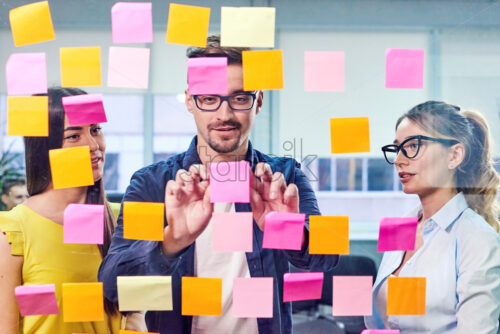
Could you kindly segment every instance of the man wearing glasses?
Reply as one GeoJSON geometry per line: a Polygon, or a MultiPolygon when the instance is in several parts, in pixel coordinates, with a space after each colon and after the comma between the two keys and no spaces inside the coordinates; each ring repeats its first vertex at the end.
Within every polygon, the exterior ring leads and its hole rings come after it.
{"type": "Polygon", "coordinates": [[[163,333],[243,333],[247,334],[292,333],[291,303],[283,303],[283,275],[289,271],[289,263],[304,269],[314,271],[328,271],[338,262],[338,256],[328,255],[310,255],[308,251],[308,225],[306,221],[301,251],[262,249],[264,218],[271,211],[303,213],[307,216],[320,214],[314,193],[300,166],[293,158],[271,158],[252,148],[249,138],[256,117],[262,106],[264,95],[262,91],[243,91],[242,52],[245,48],[225,48],[220,46],[219,36],[210,36],[206,48],[192,48],[188,50],[188,57],[228,57],[228,95],[191,95],[186,89],[185,100],[188,111],[192,113],[197,127],[197,134],[187,151],[169,159],[144,168],[135,173],[125,194],[123,201],[164,202],[166,214],[163,242],[149,242],[123,239],[122,215],[120,214],[110,250],[99,271],[99,279],[104,282],[104,294],[112,301],[117,301],[116,276],[153,275],[172,275],[173,311],[147,312],[146,319],[149,331],[163,333]],[[251,167],[251,203],[210,203],[208,173],[208,163],[247,160],[251,167]],[[210,223],[213,212],[252,212],[254,220],[253,229],[253,252],[214,253],[212,249],[212,228],[210,223]],[[237,277],[273,277],[273,318],[237,318],[232,315],[232,294],[233,280],[237,277]],[[222,316],[183,316],[181,304],[181,280],[183,276],[212,277],[222,278],[222,316]]]}

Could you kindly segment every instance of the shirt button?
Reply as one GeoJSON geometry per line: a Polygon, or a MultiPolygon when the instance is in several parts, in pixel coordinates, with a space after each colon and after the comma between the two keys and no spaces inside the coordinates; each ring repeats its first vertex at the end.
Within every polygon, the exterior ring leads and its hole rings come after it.
{"type": "Polygon", "coordinates": [[[424,226],[428,228],[432,226],[432,223],[429,221],[427,221],[424,226]]]}

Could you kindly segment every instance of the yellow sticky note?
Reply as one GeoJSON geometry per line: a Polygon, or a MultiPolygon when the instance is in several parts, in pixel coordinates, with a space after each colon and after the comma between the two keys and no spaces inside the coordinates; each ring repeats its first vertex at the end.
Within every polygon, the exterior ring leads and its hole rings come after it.
{"type": "Polygon", "coordinates": [[[56,39],[55,37],[48,1],[41,1],[18,7],[9,11],[9,18],[15,47],[36,43],[47,41],[56,39]]]}
{"type": "Polygon", "coordinates": [[[77,322],[100,321],[104,320],[103,286],[101,282],[99,282],[94,283],[62,283],[62,300],[63,316],[64,322],[77,322]]]}
{"type": "Polygon", "coordinates": [[[49,151],[49,157],[51,169],[52,180],[54,189],[58,189],[93,185],[94,183],[89,146],[78,146],[69,148],[55,149],[49,151]]]}
{"type": "Polygon", "coordinates": [[[309,254],[349,254],[349,217],[345,216],[309,216],[309,254]]]}
{"type": "Polygon", "coordinates": [[[151,332],[140,332],[129,330],[121,330],[120,329],[119,334],[159,334],[161,333],[151,332]]]}
{"type": "Polygon", "coordinates": [[[355,117],[353,118],[330,118],[330,125],[331,147],[331,153],[345,153],[370,152],[369,121],[368,117],[355,117]]]}
{"type": "Polygon", "coordinates": [[[120,311],[140,311],[144,310],[157,311],[173,310],[172,301],[172,297],[171,276],[119,276],[117,279],[117,285],[119,308],[120,311]]]}
{"type": "Polygon", "coordinates": [[[123,237],[129,239],[142,240],[163,241],[164,219],[164,203],[136,202],[129,202],[125,201],[123,205],[123,229],[124,227],[123,237]]]}
{"type": "Polygon", "coordinates": [[[15,96],[9,96],[7,102],[8,108],[8,136],[48,136],[49,132],[48,97],[46,96],[27,96],[23,97],[15,96]]]}
{"type": "Polygon", "coordinates": [[[218,278],[182,277],[182,315],[222,315],[222,279],[218,278]]]}
{"type": "Polygon", "coordinates": [[[275,43],[275,8],[265,7],[221,7],[221,46],[244,47],[260,47],[273,48],[275,43]]]}
{"type": "Polygon", "coordinates": [[[268,89],[283,89],[283,73],[282,50],[264,50],[262,51],[242,51],[242,57],[244,88],[245,91],[250,91],[268,89]]]}
{"type": "Polygon", "coordinates": [[[66,47],[60,49],[61,87],[88,86],[101,86],[101,64],[100,47],[66,47]]]}
{"type": "Polygon", "coordinates": [[[188,45],[201,47],[205,47],[208,33],[210,13],[210,8],[186,5],[171,3],[169,7],[166,42],[171,43],[188,45]]]}
{"type": "Polygon", "coordinates": [[[426,277],[388,277],[387,306],[387,315],[425,315],[426,291],[426,277]]]}

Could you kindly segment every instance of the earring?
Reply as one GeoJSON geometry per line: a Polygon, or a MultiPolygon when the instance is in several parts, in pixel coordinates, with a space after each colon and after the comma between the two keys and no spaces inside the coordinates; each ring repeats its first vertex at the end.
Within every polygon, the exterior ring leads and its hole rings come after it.
{"type": "Polygon", "coordinates": [[[455,166],[453,164],[449,164],[448,168],[450,169],[454,169],[455,166]]]}

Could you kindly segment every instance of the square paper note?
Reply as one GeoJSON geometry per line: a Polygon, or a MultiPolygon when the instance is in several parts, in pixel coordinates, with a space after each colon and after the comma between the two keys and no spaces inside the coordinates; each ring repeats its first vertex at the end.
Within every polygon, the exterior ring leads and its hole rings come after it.
{"type": "Polygon", "coordinates": [[[163,241],[164,217],[164,203],[134,202],[126,202],[123,203],[123,237],[129,239],[142,240],[163,241]]]}
{"type": "Polygon", "coordinates": [[[46,58],[46,54],[42,52],[43,53],[15,53],[11,54],[6,63],[6,73],[7,91],[8,95],[22,95],[43,94],[47,94],[47,79],[46,58]]]}
{"type": "Polygon", "coordinates": [[[112,29],[113,43],[153,43],[152,13],[152,2],[146,2],[142,3],[138,2],[116,2],[111,9],[111,15],[112,29]]]}
{"type": "Polygon", "coordinates": [[[105,112],[103,104],[103,98],[102,94],[84,94],[82,95],[75,95],[62,97],[63,106],[70,126],[75,126],[100,123],[107,122],[107,118],[105,112]]]}
{"type": "Polygon", "coordinates": [[[206,45],[210,15],[210,8],[202,7],[171,3],[169,9],[166,42],[169,43],[182,44],[201,47],[205,47],[206,45]]]}
{"type": "Polygon", "coordinates": [[[422,89],[423,87],[424,73],[424,55],[425,51],[422,49],[386,49],[386,88],[399,88],[422,89]]]}
{"type": "Polygon", "coordinates": [[[332,302],[332,312],[333,316],[357,316],[372,315],[372,276],[333,276],[333,283],[332,287],[333,291],[332,302]]]}
{"type": "Polygon", "coordinates": [[[331,52],[309,51],[305,52],[304,63],[305,68],[304,77],[305,91],[344,91],[345,63],[345,52],[331,52]]]}
{"type": "Polygon", "coordinates": [[[150,53],[150,48],[109,47],[109,53],[108,72],[107,83],[108,87],[118,87],[127,88],[148,89],[149,79],[150,53]]]}
{"type": "Polygon", "coordinates": [[[378,252],[401,250],[413,250],[415,246],[416,232],[418,221],[418,217],[388,217],[380,219],[380,223],[378,245],[378,252]]]}
{"type": "Polygon", "coordinates": [[[261,51],[242,51],[242,57],[244,90],[247,91],[281,89],[283,88],[283,71],[282,50],[263,50],[261,51]]]}
{"type": "Polygon", "coordinates": [[[252,252],[253,248],[253,216],[252,212],[214,212],[212,215],[212,242],[214,252],[252,252]]]}
{"type": "Polygon", "coordinates": [[[63,48],[60,48],[61,83],[61,87],[96,86],[101,86],[101,64],[100,47],[67,47],[63,48]]]}
{"type": "Polygon", "coordinates": [[[9,16],[11,28],[15,46],[17,47],[25,45],[47,41],[55,39],[55,36],[50,11],[48,1],[41,1],[18,7],[9,11],[9,16]]]}
{"type": "Polygon", "coordinates": [[[28,96],[24,97],[12,96],[8,96],[7,100],[8,118],[8,136],[41,136],[39,137],[48,136],[49,132],[48,100],[48,96],[28,96]]]}
{"type": "Polygon", "coordinates": [[[69,204],[64,211],[64,242],[67,243],[90,244],[103,244],[104,234],[104,217],[105,209],[104,205],[80,204],[69,204]]]}
{"type": "Polygon", "coordinates": [[[55,293],[55,284],[48,284],[46,285],[29,285],[17,286],[15,289],[15,294],[18,304],[20,312],[22,316],[35,315],[40,315],[59,314],[59,310],[55,293]]]}
{"type": "Polygon", "coordinates": [[[70,148],[54,149],[49,151],[49,156],[53,185],[54,189],[58,189],[93,185],[94,183],[89,146],[79,146],[70,148]]]}
{"type": "Polygon", "coordinates": [[[263,248],[279,249],[296,250],[300,250],[302,246],[302,241],[304,232],[305,218],[305,214],[301,213],[271,212],[266,215],[263,238],[263,248]]]}
{"type": "Polygon", "coordinates": [[[345,216],[309,216],[309,254],[349,254],[349,217],[345,216]]]}
{"type": "Polygon", "coordinates": [[[307,272],[303,273],[284,273],[283,302],[306,300],[321,299],[324,273],[320,272],[307,272]]]}
{"type": "Polygon", "coordinates": [[[238,47],[253,47],[274,48],[275,32],[275,8],[267,7],[221,7],[221,46],[238,47]]]}
{"type": "Polygon", "coordinates": [[[100,321],[104,321],[104,312],[103,285],[99,282],[94,283],[63,283],[62,288],[62,296],[63,314],[64,322],[77,322],[100,321]]]}
{"type": "Polygon", "coordinates": [[[347,153],[370,152],[369,121],[368,117],[356,117],[354,118],[330,118],[331,153],[333,154],[340,153],[347,153]]]}
{"type": "Polygon", "coordinates": [[[222,279],[220,278],[182,277],[182,315],[211,315],[220,316],[222,313],[222,279]]]}
{"type": "Polygon", "coordinates": [[[388,277],[387,308],[387,315],[425,315],[426,291],[426,277],[388,277]]]}
{"type": "Polygon", "coordinates": [[[119,308],[120,311],[140,311],[144,310],[155,311],[165,311],[172,310],[172,295],[171,276],[119,276],[117,279],[117,285],[119,308]]]}
{"type": "Polygon", "coordinates": [[[188,74],[188,82],[189,94],[193,95],[204,94],[211,94],[228,95],[227,79],[227,57],[201,57],[199,58],[190,58],[187,60],[188,74]]]}
{"type": "Polygon", "coordinates": [[[213,203],[219,202],[234,203],[250,203],[250,164],[246,161],[234,161],[232,162],[228,162],[210,163],[210,201],[213,203]]]}
{"type": "Polygon", "coordinates": [[[239,278],[240,277],[234,279],[233,290],[233,316],[241,318],[253,317],[258,318],[273,318],[273,277],[267,277],[239,278]]]}

